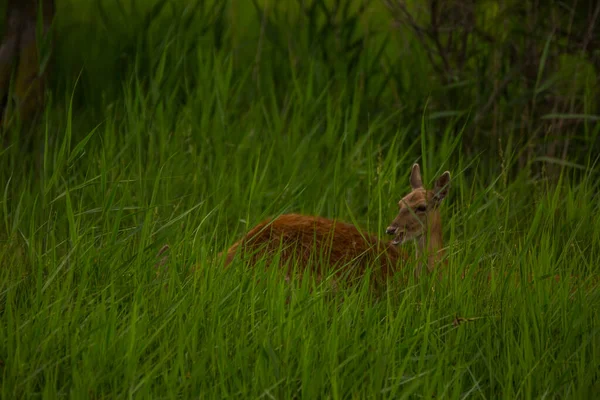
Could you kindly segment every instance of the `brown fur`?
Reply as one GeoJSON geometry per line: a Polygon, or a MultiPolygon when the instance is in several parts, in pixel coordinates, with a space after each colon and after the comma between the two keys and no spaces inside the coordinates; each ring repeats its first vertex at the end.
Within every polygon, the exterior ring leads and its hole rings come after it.
{"type": "MultiPolygon", "coordinates": [[[[226,255],[225,265],[229,265],[236,256],[240,256],[245,262],[254,265],[263,258],[268,265],[275,261],[274,257],[279,256],[278,262],[279,268],[288,267],[287,277],[289,278],[292,266],[299,266],[301,275],[307,268],[317,272],[317,279],[335,270],[337,276],[353,279],[361,279],[369,266],[374,267],[375,281],[381,282],[399,272],[409,259],[406,254],[398,250],[396,246],[411,240],[417,240],[418,256],[425,256],[425,262],[429,272],[442,261],[443,249],[441,217],[439,211],[439,205],[448,192],[450,175],[447,171],[436,180],[433,190],[426,190],[422,184],[419,166],[416,164],[412,166],[410,179],[412,191],[399,201],[399,214],[387,229],[387,233],[394,236],[394,241],[385,243],[376,236],[362,231],[350,224],[322,217],[293,214],[286,214],[273,219],[263,221],[253,228],[241,239],[229,248],[226,255]]],[[[415,276],[419,276],[421,269],[420,264],[415,271],[415,276]]]]}
{"type": "Polygon", "coordinates": [[[377,276],[383,278],[393,275],[400,260],[406,260],[407,256],[392,245],[379,240],[376,236],[361,231],[351,224],[321,217],[296,214],[285,214],[273,219],[268,219],[258,224],[241,239],[228,249],[225,264],[229,265],[236,255],[240,253],[243,260],[253,265],[263,258],[268,263],[272,263],[275,254],[279,255],[278,266],[292,268],[295,263],[302,268],[311,267],[319,277],[335,269],[337,277],[348,273],[347,278],[353,279],[362,276],[370,265],[380,268],[377,276]]]}

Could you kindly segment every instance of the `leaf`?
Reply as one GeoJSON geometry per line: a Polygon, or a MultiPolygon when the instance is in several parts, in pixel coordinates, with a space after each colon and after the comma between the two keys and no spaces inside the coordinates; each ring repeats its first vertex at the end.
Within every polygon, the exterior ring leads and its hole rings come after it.
{"type": "Polygon", "coordinates": [[[600,115],[582,114],[570,114],[554,113],[550,113],[552,114],[547,114],[541,117],[541,119],[554,119],[575,120],[600,121],[600,115]]]}
{"type": "Polygon", "coordinates": [[[83,149],[84,147],[101,124],[99,124],[95,127],[94,127],[86,137],[79,142],[71,152],[70,156],[68,159],[67,164],[71,164],[77,156],[83,149]]]}

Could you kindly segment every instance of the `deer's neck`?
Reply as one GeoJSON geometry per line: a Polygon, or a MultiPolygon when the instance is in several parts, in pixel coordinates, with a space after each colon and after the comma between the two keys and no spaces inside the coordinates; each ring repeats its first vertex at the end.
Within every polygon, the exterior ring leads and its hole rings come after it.
{"type": "MultiPolygon", "coordinates": [[[[442,259],[444,255],[441,217],[439,211],[429,214],[427,221],[426,234],[419,238],[417,245],[417,258],[426,257],[426,264],[428,271],[431,272],[437,263],[442,259]]],[[[417,274],[419,274],[425,262],[425,260],[423,260],[418,268],[417,274]]]]}

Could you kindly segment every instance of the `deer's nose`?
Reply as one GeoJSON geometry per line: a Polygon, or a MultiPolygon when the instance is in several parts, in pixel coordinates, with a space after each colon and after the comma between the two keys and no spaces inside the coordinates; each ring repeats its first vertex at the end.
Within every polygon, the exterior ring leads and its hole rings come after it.
{"type": "Polygon", "coordinates": [[[388,226],[386,230],[386,234],[390,235],[394,235],[397,231],[398,228],[393,226],[388,226]]]}

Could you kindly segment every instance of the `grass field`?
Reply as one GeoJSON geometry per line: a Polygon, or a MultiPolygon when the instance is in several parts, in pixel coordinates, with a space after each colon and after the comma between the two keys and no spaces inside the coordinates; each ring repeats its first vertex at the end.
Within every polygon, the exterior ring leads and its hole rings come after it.
{"type": "MultiPolygon", "coordinates": [[[[318,61],[298,66],[291,55],[287,63],[265,51],[257,64],[252,50],[217,45],[206,37],[192,41],[197,26],[184,35],[174,29],[151,51],[142,46],[129,67],[95,76],[93,71],[116,65],[121,53],[90,33],[58,42],[57,54],[86,53],[87,66],[69,90],[56,91],[32,132],[33,145],[27,148],[14,130],[0,153],[0,398],[406,398],[593,398],[600,393],[600,292],[598,288],[600,237],[598,166],[591,155],[586,163],[562,163],[558,181],[530,174],[527,166],[514,175],[520,149],[511,144],[517,133],[506,135],[501,155],[480,149],[476,157],[464,155],[461,120],[435,118],[427,111],[427,94],[418,76],[405,89],[406,100],[422,88],[417,114],[366,111],[370,96],[360,77],[327,80],[318,61]],[[331,295],[326,285],[287,284],[268,271],[238,265],[226,270],[212,259],[263,218],[285,212],[300,212],[350,221],[384,238],[385,226],[395,217],[397,201],[409,190],[409,168],[418,160],[428,185],[446,168],[452,173],[452,189],[442,208],[449,274],[436,285],[430,277],[404,286],[391,282],[384,293],[368,293],[366,284],[331,295]],[[167,253],[157,255],[166,243],[167,253]]],[[[64,71],[77,64],[65,55],[64,71]]],[[[410,61],[417,71],[424,55],[410,61]]]]}

